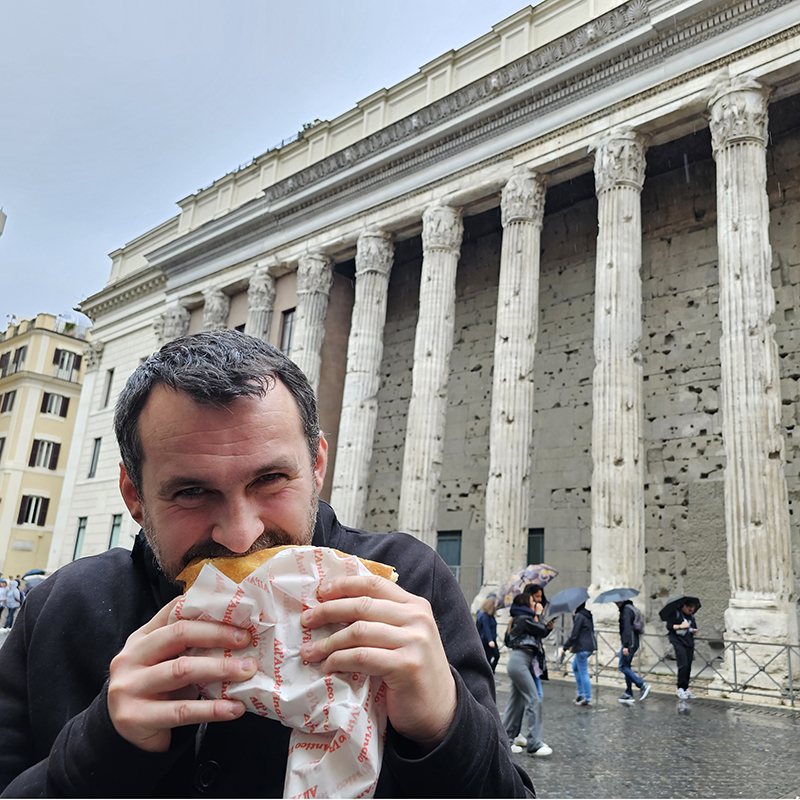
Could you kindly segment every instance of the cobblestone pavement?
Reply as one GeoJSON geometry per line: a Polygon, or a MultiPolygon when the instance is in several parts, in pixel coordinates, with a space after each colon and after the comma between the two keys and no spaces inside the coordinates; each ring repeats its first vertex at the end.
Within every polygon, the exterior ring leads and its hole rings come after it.
{"type": "MultiPolygon", "coordinates": [[[[544,740],[554,751],[550,757],[531,757],[525,752],[513,758],[531,774],[539,798],[795,798],[800,796],[800,712],[706,699],[679,702],[675,695],[653,690],[645,701],[629,707],[616,702],[624,685],[621,679],[618,687],[593,686],[594,709],[574,706],[575,682],[556,680],[545,681],[543,706],[544,740]]],[[[499,666],[496,676],[498,707],[502,716],[511,683],[499,666]]]]}

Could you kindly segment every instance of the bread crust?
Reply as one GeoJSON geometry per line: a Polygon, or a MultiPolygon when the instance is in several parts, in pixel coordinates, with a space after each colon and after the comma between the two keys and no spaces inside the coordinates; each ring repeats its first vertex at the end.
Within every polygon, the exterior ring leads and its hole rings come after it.
{"type": "MultiPolygon", "coordinates": [[[[184,582],[184,593],[193,585],[203,567],[209,563],[236,583],[240,583],[256,569],[281,551],[289,549],[317,549],[312,546],[284,545],[257,551],[248,555],[212,558],[196,558],[177,576],[177,580],[184,582]]],[[[373,574],[387,579],[393,582],[397,581],[398,576],[393,567],[374,561],[358,558],[373,574]]],[[[336,554],[342,557],[350,556],[342,551],[333,549],[336,554]]]]}

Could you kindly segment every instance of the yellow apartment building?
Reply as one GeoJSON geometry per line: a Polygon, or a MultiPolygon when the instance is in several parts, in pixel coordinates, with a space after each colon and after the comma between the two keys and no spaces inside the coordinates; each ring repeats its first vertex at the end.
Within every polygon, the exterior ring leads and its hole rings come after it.
{"type": "Polygon", "coordinates": [[[77,314],[69,312],[58,316],[41,313],[34,319],[24,318],[10,324],[0,335],[0,571],[6,575],[22,574],[31,568],[45,568],[75,422],[85,366],[84,352],[90,333],[77,314]]]}

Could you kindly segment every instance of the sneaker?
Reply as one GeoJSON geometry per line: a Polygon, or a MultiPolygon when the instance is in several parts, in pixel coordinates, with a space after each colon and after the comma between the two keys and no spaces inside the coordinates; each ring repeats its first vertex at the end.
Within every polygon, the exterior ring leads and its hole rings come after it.
{"type": "Polygon", "coordinates": [[[584,698],[583,696],[579,696],[572,702],[576,705],[580,705],[584,702],[584,698]]]}
{"type": "Polygon", "coordinates": [[[513,741],[512,744],[525,748],[527,744],[527,739],[519,733],[513,741]]]}
{"type": "Polygon", "coordinates": [[[645,700],[649,694],[651,690],[650,684],[644,683],[641,689],[640,699],[639,697],[640,702],[645,700]]]}
{"type": "Polygon", "coordinates": [[[686,699],[687,695],[685,690],[681,688],[677,688],[676,693],[677,697],[681,699],[686,699]]]}
{"type": "Polygon", "coordinates": [[[511,752],[514,754],[518,754],[522,753],[524,748],[517,745],[512,744],[511,747],[511,752]]]}
{"type": "Polygon", "coordinates": [[[585,699],[580,703],[581,707],[593,707],[593,705],[590,699],[585,699]]]}
{"type": "Polygon", "coordinates": [[[534,750],[528,749],[528,753],[534,756],[547,756],[552,754],[553,750],[546,743],[542,743],[539,747],[534,750]]]}
{"type": "Polygon", "coordinates": [[[630,694],[626,692],[622,696],[618,698],[618,702],[625,704],[631,705],[635,703],[634,697],[630,694]]]}
{"type": "Polygon", "coordinates": [[[683,695],[685,699],[696,699],[696,695],[692,694],[690,690],[686,689],[684,691],[684,695],[683,695]]]}

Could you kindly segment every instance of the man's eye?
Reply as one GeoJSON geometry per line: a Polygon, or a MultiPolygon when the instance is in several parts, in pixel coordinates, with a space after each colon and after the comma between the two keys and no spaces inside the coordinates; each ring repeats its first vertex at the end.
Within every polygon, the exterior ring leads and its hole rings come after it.
{"type": "Polygon", "coordinates": [[[259,480],[262,483],[273,483],[278,481],[285,480],[287,476],[281,473],[270,473],[260,477],[259,480]]]}
{"type": "Polygon", "coordinates": [[[176,496],[181,497],[195,497],[199,496],[203,494],[205,490],[200,487],[190,487],[179,491],[176,496]]]}

